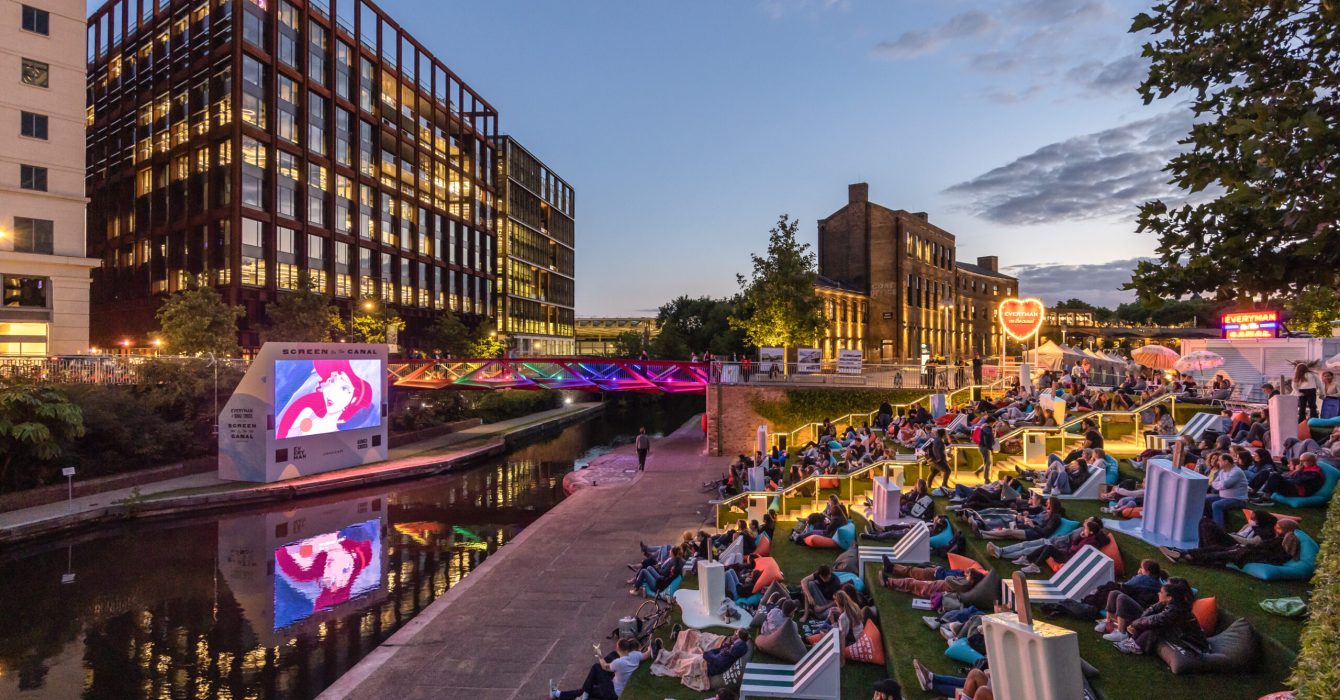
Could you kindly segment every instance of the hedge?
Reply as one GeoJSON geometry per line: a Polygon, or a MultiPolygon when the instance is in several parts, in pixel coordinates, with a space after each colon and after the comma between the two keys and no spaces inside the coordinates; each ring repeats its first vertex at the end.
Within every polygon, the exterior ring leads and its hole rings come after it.
{"type": "Polygon", "coordinates": [[[893,405],[906,404],[927,395],[927,389],[786,389],[784,402],[755,398],[750,404],[759,416],[773,424],[778,429],[791,430],[812,422],[822,422],[825,418],[836,419],[851,413],[866,413],[874,411],[885,401],[893,405]]]}
{"type": "Polygon", "coordinates": [[[1340,499],[1333,499],[1329,505],[1327,519],[1321,537],[1321,546],[1316,573],[1311,583],[1313,590],[1309,604],[1310,616],[1300,639],[1301,647],[1293,673],[1288,682],[1295,690],[1297,700],[1327,700],[1340,697],[1340,666],[1336,665],[1340,657],[1340,499]]]}

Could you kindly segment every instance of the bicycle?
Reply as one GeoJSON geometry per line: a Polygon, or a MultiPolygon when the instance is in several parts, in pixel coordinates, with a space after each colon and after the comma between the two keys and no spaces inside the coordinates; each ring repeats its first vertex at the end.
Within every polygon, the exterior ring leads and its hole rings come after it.
{"type": "MultiPolygon", "coordinates": [[[[631,630],[631,638],[635,639],[639,646],[646,645],[656,630],[668,623],[671,616],[671,607],[669,602],[658,597],[645,600],[637,609],[632,617],[631,630]]],[[[621,620],[620,625],[607,638],[612,639],[617,639],[624,636],[630,636],[625,632],[625,623],[621,620]]]]}

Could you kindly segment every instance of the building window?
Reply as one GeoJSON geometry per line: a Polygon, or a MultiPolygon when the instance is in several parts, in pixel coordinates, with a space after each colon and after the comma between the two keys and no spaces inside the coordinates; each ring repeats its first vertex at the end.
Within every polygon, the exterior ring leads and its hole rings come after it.
{"type": "Polygon", "coordinates": [[[353,183],[349,178],[336,174],[335,179],[336,203],[335,220],[333,225],[335,232],[349,234],[352,229],[352,209],[353,183]]]}
{"type": "Polygon", "coordinates": [[[325,227],[325,215],[326,193],[328,188],[326,168],[314,163],[308,163],[307,189],[308,195],[308,223],[317,226],[325,227]]]}
{"type": "Polygon", "coordinates": [[[53,254],[53,222],[49,220],[34,219],[21,217],[14,217],[14,229],[13,250],[17,252],[22,252],[46,254],[53,254]]]}
{"type": "Polygon", "coordinates": [[[242,203],[248,206],[259,209],[264,209],[265,172],[267,157],[267,146],[250,137],[243,137],[242,144],[243,165],[242,170],[242,203]]]}
{"type": "Polygon", "coordinates": [[[295,245],[296,231],[290,228],[282,227],[277,227],[275,238],[276,260],[276,287],[280,289],[297,289],[299,268],[296,263],[296,250],[295,245]]]}
{"type": "Polygon", "coordinates": [[[264,16],[248,7],[243,13],[243,37],[246,42],[264,51],[268,49],[266,37],[264,16]]]}
{"type": "Polygon", "coordinates": [[[299,13],[295,6],[288,2],[280,1],[278,15],[279,20],[278,33],[278,57],[281,62],[293,68],[297,68],[299,13]]]}
{"type": "Polygon", "coordinates": [[[47,278],[38,277],[4,276],[3,303],[5,307],[48,308],[50,282],[47,278]]]}
{"type": "Polygon", "coordinates": [[[327,290],[326,253],[326,241],[322,237],[309,234],[307,238],[307,269],[316,291],[324,294],[327,290]]]}
{"type": "Polygon", "coordinates": [[[22,5],[22,29],[27,31],[46,36],[49,36],[49,12],[26,5],[22,5]]]}
{"type": "Polygon", "coordinates": [[[293,144],[299,144],[298,128],[297,123],[298,119],[297,114],[298,90],[296,82],[285,76],[279,75],[277,81],[277,120],[276,135],[281,138],[293,144]]]}
{"type": "Polygon", "coordinates": [[[266,129],[266,68],[260,61],[246,54],[243,58],[243,99],[242,108],[244,121],[262,129],[266,129]]]}
{"type": "Polygon", "coordinates": [[[242,258],[240,282],[245,285],[254,286],[264,286],[266,282],[263,234],[263,224],[259,221],[243,217],[241,228],[242,258]]]}
{"type": "Polygon", "coordinates": [[[346,167],[351,167],[351,131],[352,115],[346,110],[337,107],[335,111],[336,115],[336,128],[335,151],[334,156],[337,163],[346,167]]]}
{"type": "Polygon", "coordinates": [[[47,180],[47,168],[37,166],[22,164],[20,176],[20,186],[24,189],[40,191],[47,191],[48,187],[47,180]]]}
{"type": "Polygon", "coordinates": [[[40,139],[44,140],[48,140],[48,116],[25,111],[21,112],[21,135],[27,137],[40,139]]]}
{"type": "Polygon", "coordinates": [[[320,25],[314,21],[309,23],[309,43],[308,76],[312,82],[322,85],[326,85],[325,68],[326,57],[328,52],[327,31],[320,25]]]}
{"type": "Polygon", "coordinates": [[[325,114],[326,102],[324,98],[314,92],[308,92],[308,112],[309,138],[308,149],[319,155],[326,155],[326,140],[325,136],[326,128],[325,114]]]}
{"type": "Polygon", "coordinates": [[[22,81],[26,84],[45,88],[49,87],[49,66],[47,63],[24,58],[22,60],[22,81]]]}
{"type": "Polygon", "coordinates": [[[297,182],[299,175],[298,157],[282,150],[277,150],[276,159],[276,191],[277,195],[276,210],[279,215],[292,219],[296,219],[297,182]]]}
{"type": "Polygon", "coordinates": [[[375,83],[375,75],[374,64],[366,58],[362,58],[360,66],[361,77],[359,91],[359,102],[361,110],[370,112],[372,109],[372,90],[375,83]]]}
{"type": "Polygon", "coordinates": [[[346,100],[350,99],[351,93],[350,87],[353,76],[353,66],[352,62],[353,50],[349,45],[341,41],[337,41],[336,45],[335,84],[335,91],[337,96],[346,100]]]}

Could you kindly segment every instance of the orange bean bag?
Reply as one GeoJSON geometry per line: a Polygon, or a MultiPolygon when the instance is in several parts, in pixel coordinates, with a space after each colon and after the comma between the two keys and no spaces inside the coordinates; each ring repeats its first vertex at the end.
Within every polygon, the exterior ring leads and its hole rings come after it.
{"type": "Polygon", "coordinates": [[[821,477],[816,480],[819,489],[834,489],[839,488],[839,479],[836,477],[821,477]]]}
{"type": "Polygon", "coordinates": [[[856,641],[843,649],[843,656],[849,660],[877,665],[882,667],[885,663],[885,655],[882,643],[882,636],[877,625],[871,620],[867,620],[863,631],[856,641]]]}
{"type": "MultiPolygon", "coordinates": [[[[1279,520],[1291,520],[1297,522],[1301,522],[1301,517],[1299,516],[1283,514],[1271,512],[1271,515],[1275,516],[1279,520]]],[[[1248,518],[1251,509],[1245,508],[1242,511],[1244,518],[1248,518]]]]}
{"type": "Polygon", "coordinates": [[[1193,614],[1196,618],[1203,632],[1208,636],[1213,635],[1216,625],[1218,614],[1217,605],[1217,601],[1215,597],[1198,598],[1193,604],[1193,614]]]}
{"type": "Polygon", "coordinates": [[[754,559],[756,575],[752,593],[760,593],[769,586],[772,582],[784,580],[784,575],[774,558],[766,556],[759,556],[754,559]]]}
{"type": "Polygon", "coordinates": [[[808,535],[804,541],[807,547],[815,548],[842,549],[834,539],[820,535],[808,535]]]}
{"type": "Polygon", "coordinates": [[[755,552],[754,552],[757,557],[770,557],[772,548],[771,539],[765,534],[760,534],[760,535],[756,543],[755,552]]]}
{"type": "Polygon", "coordinates": [[[967,557],[952,553],[948,553],[947,557],[950,569],[965,571],[975,569],[984,574],[989,573],[981,564],[967,557]]]}

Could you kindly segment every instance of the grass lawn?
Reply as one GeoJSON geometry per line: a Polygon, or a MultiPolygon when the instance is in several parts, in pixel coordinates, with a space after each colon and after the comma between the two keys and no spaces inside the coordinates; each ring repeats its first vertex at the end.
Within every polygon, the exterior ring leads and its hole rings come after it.
{"type": "MultiPolygon", "coordinates": [[[[1173,675],[1157,658],[1124,656],[1092,630],[1092,622],[1064,619],[1050,621],[1077,632],[1082,657],[1100,670],[1101,675],[1090,682],[1101,697],[1117,700],[1157,697],[1161,700],[1250,699],[1284,689],[1283,682],[1293,667],[1304,622],[1267,614],[1258,606],[1262,599],[1292,596],[1307,597],[1308,588],[1303,582],[1264,582],[1231,570],[1169,564],[1154,547],[1124,535],[1116,535],[1127,573],[1135,571],[1141,558],[1155,558],[1173,575],[1186,577],[1202,596],[1215,596],[1220,613],[1219,630],[1239,617],[1246,617],[1261,638],[1257,664],[1232,675],[1173,675]]],[[[888,675],[899,679],[909,700],[937,697],[918,688],[910,661],[915,657],[938,673],[960,673],[959,664],[942,655],[946,645],[941,637],[921,622],[922,611],[912,609],[908,595],[884,590],[876,585],[871,588],[880,613],[888,669],[850,662],[843,669],[843,698],[867,698],[873,682],[888,675]]],[[[783,536],[794,520],[783,515],[773,553],[791,586],[820,565],[832,563],[836,551],[816,550],[792,544],[783,536]]],[[[676,679],[652,677],[646,665],[638,671],[622,697],[627,700],[655,700],[711,697],[685,688],[676,679]]],[[[1007,579],[1017,567],[986,556],[985,542],[968,532],[966,554],[996,570],[1007,579]]],[[[1315,536],[1321,535],[1326,508],[1280,509],[1276,511],[1302,516],[1302,529],[1315,536]]],[[[1067,501],[1067,513],[1073,520],[1100,514],[1098,501],[1067,501]]],[[[867,567],[867,582],[876,578],[875,567],[867,567]]],[[[1123,472],[1133,475],[1128,463],[1122,462],[1123,472]]],[[[1229,525],[1241,525],[1240,514],[1229,525]]],[[[909,470],[907,480],[915,480],[914,470],[909,470]]],[[[947,503],[942,500],[936,506],[943,511],[947,503]]],[[[756,654],[759,661],[776,661],[756,654]]],[[[668,637],[668,625],[661,634],[668,637]]],[[[858,525],[865,525],[858,514],[858,525]]]]}

